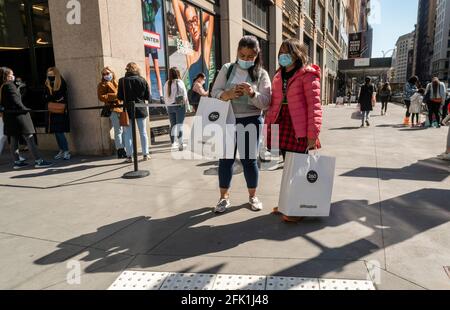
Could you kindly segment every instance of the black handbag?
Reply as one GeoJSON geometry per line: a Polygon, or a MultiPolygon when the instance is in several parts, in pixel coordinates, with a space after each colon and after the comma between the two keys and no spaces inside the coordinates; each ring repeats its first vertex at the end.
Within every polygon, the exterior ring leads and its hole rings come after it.
{"type": "Polygon", "coordinates": [[[101,117],[108,118],[112,115],[111,109],[110,107],[105,105],[102,109],[101,112],[101,117]]]}

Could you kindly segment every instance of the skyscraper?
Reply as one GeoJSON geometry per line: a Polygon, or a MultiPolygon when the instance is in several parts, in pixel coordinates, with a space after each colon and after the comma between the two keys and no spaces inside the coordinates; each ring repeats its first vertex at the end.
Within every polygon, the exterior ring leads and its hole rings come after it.
{"type": "Polygon", "coordinates": [[[435,25],[437,5],[437,0],[419,0],[418,19],[416,28],[415,49],[415,67],[413,73],[419,77],[422,82],[431,81],[433,52],[435,32],[435,25]]]}
{"type": "Polygon", "coordinates": [[[450,0],[438,0],[437,7],[436,26],[435,30],[434,47],[434,52],[432,60],[432,75],[438,77],[441,81],[450,82],[449,76],[450,48],[450,0]]]}

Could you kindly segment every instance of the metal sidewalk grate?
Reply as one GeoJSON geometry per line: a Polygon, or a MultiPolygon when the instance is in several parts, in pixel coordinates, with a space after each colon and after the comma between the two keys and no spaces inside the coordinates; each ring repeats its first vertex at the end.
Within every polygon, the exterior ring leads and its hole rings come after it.
{"type": "Polygon", "coordinates": [[[321,279],[309,278],[241,275],[222,275],[190,273],[154,272],[130,271],[124,271],[109,288],[109,290],[216,290],[375,290],[374,284],[370,281],[335,279],[321,279]]]}

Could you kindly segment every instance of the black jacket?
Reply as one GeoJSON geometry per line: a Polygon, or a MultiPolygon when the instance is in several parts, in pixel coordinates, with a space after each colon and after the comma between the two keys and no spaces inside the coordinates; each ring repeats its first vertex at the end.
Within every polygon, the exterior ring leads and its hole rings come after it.
{"type": "MultiPolygon", "coordinates": [[[[125,77],[119,80],[118,93],[118,99],[124,102],[124,104],[127,108],[128,113],[131,118],[132,114],[131,109],[127,106],[130,102],[141,103],[145,103],[146,100],[150,102],[151,100],[150,88],[146,80],[142,77],[136,74],[127,73],[125,77]]],[[[149,116],[148,108],[145,107],[141,108],[136,108],[136,118],[145,118],[149,116]]]]}
{"type": "Polygon", "coordinates": [[[373,110],[372,101],[373,95],[375,91],[375,88],[373,84],[364,84],[361,88],[361,90],[359,98],[359,102],[361,107],[361,111],[371,111],[373,110]]]}
{"type": "Polygon", "coordinates": [[[9,136],[16,136],[34,134],[35,132],[34,126],[30,115],[28,111],[29,109],[24,106],[21,99],[21,95],[16,85],[12,82],[8,82],[3,85],[1,92],[1,104],[4,110],[6,110],[3,116],[4,126],[4,135],[9,136]]]}
{"type": "Polygon", "coordinates": [[[51,102],[55,102],[62,103],[66,104],[66,113],[62,114],[55,114],[49,113],[47,123],[47,133],[66,133],[70,132],[70,119],[68,110],[69,106],[67,85],[64,79],[62,78],[60,90],[52,92],[46,87],[45,100],[47,103],[51,102]]]}

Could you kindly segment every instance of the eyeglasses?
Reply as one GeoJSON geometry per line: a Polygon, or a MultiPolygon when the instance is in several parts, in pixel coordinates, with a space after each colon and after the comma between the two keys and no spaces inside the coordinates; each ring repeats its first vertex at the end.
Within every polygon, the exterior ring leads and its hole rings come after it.
{"type": "Polygon", "coordinates": [[[190,32],[193,28],[194,26],[194,24],[197,28],[199,24],[199,20],[198,16],[194,16],[191,20],[189,20],[186,22],[187,28],[190,32]]]}

